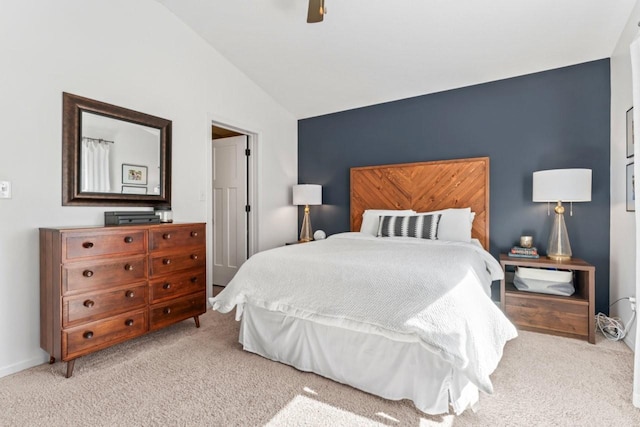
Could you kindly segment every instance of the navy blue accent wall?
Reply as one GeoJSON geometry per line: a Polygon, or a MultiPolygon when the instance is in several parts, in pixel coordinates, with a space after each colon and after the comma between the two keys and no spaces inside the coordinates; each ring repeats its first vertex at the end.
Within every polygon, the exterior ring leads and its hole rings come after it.
{"type": "Polygon", "coordinates": [[[331,234],[349,230],[349,171],[350,167],[484,156],[490,157],[490,252],[495,256],[506,251],[524,234],[533,234],[535,245],[545,254],[553,216],[547,216],[547,203],[532,203],[532,172],[546,169],[579,167],[593,169],[592,202],[573,204],[574,215],[570,217],[568,206],[565,216],[574,256],[596,265],[596,311],[608,312],[609,292],[610,110],[610,68],[608,59],[372,106],[301,120],[298,125],[299,183],[323,184],[323,205],[310,207],[313,229],[322,229],[331,234]]]}

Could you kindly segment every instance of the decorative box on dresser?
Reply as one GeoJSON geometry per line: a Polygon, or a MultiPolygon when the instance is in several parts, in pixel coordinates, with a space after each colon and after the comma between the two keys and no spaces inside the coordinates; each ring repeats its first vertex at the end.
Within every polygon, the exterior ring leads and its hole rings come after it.
{"type": "Polygon", "coordinates": [[[575,258],[565,261],[557,261],[546,258],[532,259],[510,257],[505,254],[500,254],[500,263],[505,274],[505,278],[501,282],[500,294],[501,308],[512,321],[522,329],[550,334],[583,339],[595,345],[595,267],[580,259],[575,258]],[[566,270],[573,271],[573,282],[576,292],[570,296],[563,296],[530,292],[520,291],[514,286],[512,276],[513,269],[519,267],[566,270]]]}
{"type": "Polygon", "coordinates": [[[206,243],[204,223],[164,224],[115,227],[61,228],[40,228],[40,311],[41,347],[50,354],[50,364],[58,359],[67,362],[67,378],[72,375],[75,360],[80,357],[192,317],[199,328],[199,315],[206,313],[206,243]]]}

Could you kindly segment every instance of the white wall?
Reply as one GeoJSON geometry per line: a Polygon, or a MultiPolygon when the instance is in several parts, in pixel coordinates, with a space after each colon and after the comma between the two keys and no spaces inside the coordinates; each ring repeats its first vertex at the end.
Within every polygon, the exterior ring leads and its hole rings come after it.
{"type": "MultiPolygon", "coordinates": [[[[632,105],[632,87],[629,45],[638,33],[640,17],[640,2],[635,7],[623,32],[611,59],[611,170],[610,273],[610,299],[612,303],[622,297],[635,296],[635,267],[636,259],[635,236],[635,221],[634,214],[626,211],[626,165],[635,159],[626,157],[626,112],[632,105]]],[[[629,302],[625,300],[612,305],[611,316],[619,316],[626,322],[631,315],[629,302]]],[[[630,348],[635,349],[635,330],[637,321],[635,321],[624,340],[630,348]]]]}
{"type": "Polygon", "coordinates": [[[205,221],[208,201],[200,201],[200,194],[208,186],[207,159],[211,117],[224,117],[257,131],[260,156],[258,160],[259,249],[265,249],[295,239],[297,231],[297,211],[290,203],[290,188],[297,180],[297,122],[293,117],[160,4],[152,0],[64,0],[48,1],[26,0],[0,0],[0,116],[2,120],[2,136],[0,140],[0,180],[11,180],[14,198],[0,201],[0,377],[43,362],[49,358],[39,348],[39,300],[38,227],[103,224],[103,213],[116,208],[61,207],[61,149],[62,95],[64,91],[173,120],[173,213],[175,221],[205,221]]]}

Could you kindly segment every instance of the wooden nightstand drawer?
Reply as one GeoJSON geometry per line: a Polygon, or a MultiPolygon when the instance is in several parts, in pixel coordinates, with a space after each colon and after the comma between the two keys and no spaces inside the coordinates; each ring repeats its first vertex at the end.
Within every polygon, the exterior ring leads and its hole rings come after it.
{"type": "Polygon", "coordinates": [[[584,337],[588,337],[588,305],[586,301],[581,302],[577,301],[573,302],[556,299],[515,295],[506,293],[506,315],[516,324],[524,329],[541,330],[584,337]]]}

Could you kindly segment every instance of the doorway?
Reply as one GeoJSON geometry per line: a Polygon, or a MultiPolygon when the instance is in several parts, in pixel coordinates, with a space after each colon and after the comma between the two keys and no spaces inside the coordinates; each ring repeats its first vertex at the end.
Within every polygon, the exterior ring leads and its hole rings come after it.
{"type": "Polygon", "coordinates": [[[251,201],[256,200],[255,169],[255,146],[257,135],[213,121],[211,129],[210,184],[208,211],[208,221],[210,225],[210,239],[208,260],[211,288],[207,291],[213,296],[217,295],[229,282],[243,263],[254,253],[256,245],[255,230],[257,209],[251,201]]]}

